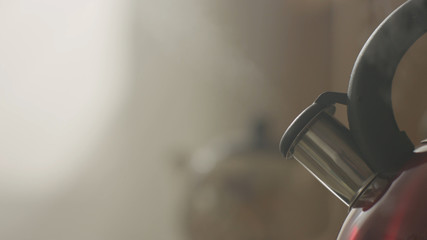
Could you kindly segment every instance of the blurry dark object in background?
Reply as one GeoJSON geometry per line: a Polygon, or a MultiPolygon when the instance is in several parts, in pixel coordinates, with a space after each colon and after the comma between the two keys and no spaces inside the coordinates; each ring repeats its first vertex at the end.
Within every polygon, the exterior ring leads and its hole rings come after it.
{"type": "MultiPolygon", "coordinates": [[[[293,161],[283,161],[277,151],[277,146],[268,141],[264,125],[256,124],[253,141],[244,141],[232,142],[223,140],[199,151],[190,161],[189,165],[195,176],[194,186],[189,195],[186,219],[188,237],[193,240],[239,240],[254,239],[261,240],[306,239],[316,240],[333,238],[340,224],[341,215],[340,208],[335,208],[336,201],[328,196],[327,191],[321,187],[319,183],[311,179],[304,169],[293,161]]],[[[230,136],[224,139],[231,139],[230,136]]]]}

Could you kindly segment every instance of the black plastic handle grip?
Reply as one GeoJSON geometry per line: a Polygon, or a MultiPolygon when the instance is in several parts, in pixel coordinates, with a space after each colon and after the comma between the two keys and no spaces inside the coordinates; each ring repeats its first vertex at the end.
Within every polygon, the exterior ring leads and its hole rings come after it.
{"type": "Polygon", "coordinates": [[[350,130],[368,164],[377,172],[389,172],[398,170],[410,156],[413,150],[413,144],[404,132],[400,131],[395,121],[391,101],[391,89],[393,77],[400,60],[412,44],[427,31],[427,0],[409,0],[397,9],[388,17],[382,23],[371,36],[359,54],[352,72],[348,92],[349,101],[348,106],[348,115],[350,130]]]}

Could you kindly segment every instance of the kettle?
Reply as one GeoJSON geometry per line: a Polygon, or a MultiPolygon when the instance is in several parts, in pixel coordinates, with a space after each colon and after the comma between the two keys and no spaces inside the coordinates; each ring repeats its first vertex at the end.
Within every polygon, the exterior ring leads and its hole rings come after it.
{"type": "Polygon", "coordinates": [[[398,8],[383,21],[366,42],[357,59],[351,74],[348,93],[327,92],[322,94],[294,120],[284,134],[280,143],[281,152],[287,158],[295,158],[327,188],[349,207],[349,212],[337,239],[427,239],[427,146],[416,148],[406,134],[398,128],[393,112],[391,101],[391,89],[393,77],[400,61],[405,53],[427,30],[427,0],[409,0],[398,8]],[[347,128],[334,117],[335,104],[347,105],[349,128],[347,128]]]}

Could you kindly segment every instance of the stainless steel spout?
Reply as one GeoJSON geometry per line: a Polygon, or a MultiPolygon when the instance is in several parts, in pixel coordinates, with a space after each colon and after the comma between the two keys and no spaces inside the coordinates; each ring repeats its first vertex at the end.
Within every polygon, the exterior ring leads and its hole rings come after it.
{"type": "Polygon", "coordinates": [[[291,125],[285,133],[281,143],[282,153],[288,158],[294,158],[302,164],[307,169],[326,187],[348,206],[352,206],[361,194],[376,177],[376,175],[364,161],[356,148],[351,136],[349,130],[331,115],[331,107],[323,106],[315,103],[304,111],[291,125]]]}

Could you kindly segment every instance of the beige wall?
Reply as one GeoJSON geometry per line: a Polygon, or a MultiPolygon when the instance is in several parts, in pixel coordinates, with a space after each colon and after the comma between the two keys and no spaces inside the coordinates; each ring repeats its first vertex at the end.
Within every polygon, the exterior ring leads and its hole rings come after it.
{"type": "Polygon", "coordinates": [[[271,121],[273,140],[277,143],[283,131],[299,111],[311,102],[316,95],[327,88],[329,69],[324,59],[328,53],[328,36],[323,29],[328,27],[328,9],[327,5],[304,2],[271,2],[205,1],[78,1],[65,5],[47,0],[37,4],[24,0],[3,7],[2,24],[4,31],[1,60],[3,64],[2,109],[7,116],[7,125],[2,125],[2,153],[2,197],[0,201],[2,210],[0,239],[180,239],[182,220],[179,214],[186,187],[185,176],[175,168],[176,162],[182,155],[187,156],[216,136],[235,131],[246,131],[255,117],[262,115],[271,121]]]}

